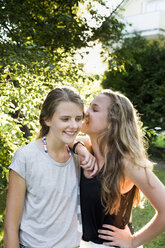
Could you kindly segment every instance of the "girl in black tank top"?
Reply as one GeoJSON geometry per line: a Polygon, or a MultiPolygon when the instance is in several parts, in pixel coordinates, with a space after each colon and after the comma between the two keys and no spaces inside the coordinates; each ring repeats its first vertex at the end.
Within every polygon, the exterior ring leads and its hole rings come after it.
{"type": "Polygon", "coordinates": [[[105,224],[113,225],[119,228],[123,229],[126,224],[129,224],[130,217],[133,201],[134,194],[135,190],[135,186],[127,193],[122,196],[121,199],[121,204],[119,213],[116,215],[105,214],[105,208],[102,206],[101,201],[101,185],[100,178],[102,170],[100,171],[98,175],[93,178],[89,179],[88,179],[84,176],[83,169],[81,172],[80,188],[81,202],[82,219],[83,227],[83,240],[86,241],[91,241],[98,244],[101,244],[105,241],[98,237],[98,229],[102,229],[102,225],[105,224]],[[123,210],[126,209],[127,207],[127,211],[125,214],[123,210]]]}
{"type": "Polygon", "coordinates": [[[87,173],[81,175],[81,206],[83,226],[83,239],[92,242],[94,248],[98,244],[113,246],[135,248],[153,239],[157,235],[165,230],[165,188],[152,172],[153,163],[148,158],[143,141],[144,141],[144,135],[138,115],[129,99],[122,94],[111,90],[105,90],[93,99],[86,113],[85,120],[81,131],[89,135],[90,140],[87,144],[89,147],[90,143],[94,155],[98,163],[99,169],[103,168],[97,176],[91,179],[86,179],[84,175],[88,178],[87,173]],[[129,223],[131,210],[133,205],[137,205],[140,201],[140,190],[144,193],[156,210],[156,214],[152,220],[142,229],[139,232],[132,235],[128,228],[125,225],[129,223]]]}

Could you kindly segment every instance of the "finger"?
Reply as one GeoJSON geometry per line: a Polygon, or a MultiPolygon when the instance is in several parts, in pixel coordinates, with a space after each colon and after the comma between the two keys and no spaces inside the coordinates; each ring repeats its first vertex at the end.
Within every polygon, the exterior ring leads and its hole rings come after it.
{"type": "MultiPolygon", "coordinates": [[[[80,166],[84,169],[87,170],[91,170],[92,166],[91,168],[91,164],[90,161],[88,162],[84,165],[82,165],[82,162],[80,166]]],[[[93,170],[93,169],[92,168],[92,170],[93,170]]]]}
{"type": "Polygon", "coordinates": [[[112,231],[100,229],[98,231],[99,234],[103,234],[107,235],[114,236],[114,232],[112,231]]]}
{"type": "Polygon", "coordinates": [[[89,168],[92,172],[93,171],[95,163],[95,159],[91,158],[91,160],[89,162],[89,168]]]}
{"type": "Polygon", "coordinates": [[[88,164],[90,162],[91,163],[93,159],[95,159],[92,155],[88,153],[88,155],[87,153],[85,157],[84,155],[84,161],[85,159],[88,164]]]}
{"type": "Polygon", "coordinates": [[[80,157],[80,160],[82,165],[86,165],[89,161],[90,157],[89,155],[85,155],[87,156],[80,157]]]}
{"type": "Polygon", "coordinates": [[[81,162],[83,165],[89,163],[92,165],[96,160],[94,156],[89,153],[90,154],[86,154],[86,156],[82,157],[81,158],[81,162]]]}
{"type": "Polygon", "coordinates": [[[99,238],[109,241],[112,241],[113,239],[113,237],[105,235],[98,235],[99,238]]]}
{"type": "Polygon", "coordinates": [[[92,170],[91,176],[93,177],[97,174],[98,170],[98,165],[96,161],[94,164],[93,172],[92,170]]]}
{"type": "Polygon", "coordinates": [[[94,168],[94,164],[87,169],[89,171],[90,171],[91,176],[93,173],[94,168]]]}
{"type": "MultiPolygon", "coordinates": [[[[95,164],[95,158],[91,157],[90,157],[85,165],[84,164],[82,165],[84,169],[91,170],[89,171],[93,171],[95,164]]],[[[81,164],[82,164],[82,163],[81,162],[81,164]]]]}
{"type": "Polygon", "coordinates": [[[82,167],[90,167],[91,159],[90,157],[85,157],[81,162],[82,167]]]}
{"type": "Polygon", "coordinates": [[[115,227],[116,226],[105,224],[103,224],[103,228],[105,228],[109,229],[113,231],[117,231],[115,230],[120,229],[115,227]]]}

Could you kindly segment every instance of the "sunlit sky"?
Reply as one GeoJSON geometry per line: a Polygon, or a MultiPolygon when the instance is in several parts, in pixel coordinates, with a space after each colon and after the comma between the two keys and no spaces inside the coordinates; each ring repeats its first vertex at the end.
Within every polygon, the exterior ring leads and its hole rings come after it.
{"type": "MultiPolygon", "coordinates": [[[[108,66],[104,63],[102,61],[99,53],[101,48],[101,44],[96,44],[93,48],[85,50],[89,52],[88,55],[86,55],[82,61],[80,58],[80,64],[81,62],[85,65],[84,67],[85,71],[86,71],[93,74],[103,74],[107,67],[108,66]]],[[[111,11],[122,1],[120,0],[104,0],[106,1],[108,6],[111,9],[107,10],[99,5],[100,4],[95,5],[95,7],[100,14],[104,16],[109,15],[110,15],[111,11]]],[[[95,26],[96,23],[91,20],[90,21],[90,17],[88,17],[89,18],[89,22],[91,26],[95,26]]],[[[86,18],[87,16],[85,12],[85,14],[86,18]]]]}

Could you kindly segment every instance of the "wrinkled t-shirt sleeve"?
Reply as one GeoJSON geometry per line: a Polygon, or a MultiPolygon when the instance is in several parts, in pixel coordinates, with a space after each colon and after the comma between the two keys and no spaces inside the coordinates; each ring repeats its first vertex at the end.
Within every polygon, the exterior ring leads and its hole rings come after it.
{"type": "Polygon", "coordinates": [[[14,155],[11,163],[9,167],[9,169],[11,169],[15,171],[17,173],[23,178],[25,179],[25,165],[26,165],[25,161],[25,157],[23,153],[22,149],[20,149],[16,151],[14,155]]]}

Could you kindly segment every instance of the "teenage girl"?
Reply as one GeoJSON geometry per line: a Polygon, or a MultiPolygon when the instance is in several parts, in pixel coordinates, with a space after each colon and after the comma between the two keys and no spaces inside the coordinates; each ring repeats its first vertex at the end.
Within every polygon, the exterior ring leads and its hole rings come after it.
{"type": "MultiPolygon", "coordinates": [[[[144,144],[144,139],[139,118],[131,102],[122,94],[107,89],[93,99],[86,113],[85,120],[82,127],[82,132],[88,134],[89,139],[78,137],[82,141],[88,146],[95,157],[99,167],[99,171],[98,175],[89,180],[87,171],[82,171],[80,184],[81,206],[83,230],[83,240],[81,246],[83,248],[106,247],[135,248],[154,239],[158,235],[165,230],[165,187],[159,180],[152,171],[153,164],[148,158],[144,144]],[[155,210],[156,214],[145,226],[136,233],[132,234],[127,226],[129,225],[132,207],[138,203],[140,199],[140,190],[148,198],[155,210]]],[[[85,148],[79,142],[75,149],[81,157],[85,148]]]]}
{"type": "Polygon", "coordinates": [[[79,227],[78,212],[78,178],[76,173],[76,169],[73,157],[68,145],[74,141],[81,127],[83,116],[83,102],[78,94],[68,88],[56,88],[49,93],[43,104],[40,116],[40,120],[41,128],[38,139],[21,148],[16,152],[10,165],[8,194],[5,221],[4,238],[5,248],[68,248],[74,248],[79,246],[82,233],[79,227]]]}

